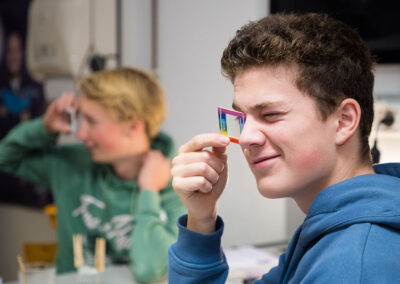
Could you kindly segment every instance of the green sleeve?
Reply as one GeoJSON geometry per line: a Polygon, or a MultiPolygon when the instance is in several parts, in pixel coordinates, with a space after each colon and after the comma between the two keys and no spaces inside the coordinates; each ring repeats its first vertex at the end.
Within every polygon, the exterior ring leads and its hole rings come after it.
{"type": "Polygon", "coordinates": [[[155,192],[147,190],[142,190],[139,194],[137,202],[137,207],[134,213],[136,222],[131,241],[131,250],[130,254],[132,271],[137,281],[146,282],[156,281],[166,276],[168,264],[168,249],[170,245],[176,241],[178,232],[176,221],[180,215],[187,213],[179,198],[173,190],[171,184],[159,194],[155,192]],[[167,216],[159,216],[163,210],[167,216]]]}
{"type": "Polygon", "coordinates": [[[49,135],[45,129],[41,117],[27,122],[22,123],[17,126],[4,138],[0,141],[0,168],[4,171],[47,187],[49,184],[48,178],[51,167],[49,159],[51,155],[47,154],[56,142],[56,137],[49,135]]]}

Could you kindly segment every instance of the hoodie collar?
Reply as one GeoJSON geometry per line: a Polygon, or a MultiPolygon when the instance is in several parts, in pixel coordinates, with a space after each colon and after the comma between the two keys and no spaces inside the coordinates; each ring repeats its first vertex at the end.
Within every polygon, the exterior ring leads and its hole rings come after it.
{"type": "Polygon", "coordinates": [[[306,248],[313,240],[319,238],[323,235],[337,229],[357,223],[367,222],[384,224],[384,225],[395,228],[400,228],[400,164],[394,163],[389,164],[383,164],[374,166],[375,174],[362,175],[341,182],[331,186],[321,191],[314,200],[310,208],[302,227],[299,240],[299,244],[306,248]]]}

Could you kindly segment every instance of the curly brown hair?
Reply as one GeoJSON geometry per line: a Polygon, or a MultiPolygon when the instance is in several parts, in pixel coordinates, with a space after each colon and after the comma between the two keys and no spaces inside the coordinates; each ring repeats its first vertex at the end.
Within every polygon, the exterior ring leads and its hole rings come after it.
{"type": "Polygon", "coordinates": [[[361,108],[360,133],[361,144],[360,151],[360,157],[365,162],[371,162],[368,140],[374,116],[373,109],[374,60],[368,48],[357,32],[345,24],[324,14],[307,13],[309,14],[272,14],[257,21],[248,23],[239,30],[224,51],[221,59],[222,73],[233,82],[238,74],[252,67],[263,66],[286,65],[295,69],[295,83],[298,89],[308,94],[315,102],[323,120],[333,113],[343,100],[347,98],[353,98],[359,103],[361,108]]]}

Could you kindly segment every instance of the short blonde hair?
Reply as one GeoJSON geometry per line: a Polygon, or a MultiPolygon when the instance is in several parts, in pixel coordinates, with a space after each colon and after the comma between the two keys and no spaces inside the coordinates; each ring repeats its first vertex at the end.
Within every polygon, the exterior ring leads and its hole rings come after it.
{"type": "Polygon", "coordinates": [[[134,118],[138,118],[144,120],[146,127],[146,133],[150,139],[155,137],[167,113],[167,107],[163,91],[159,83],[155,77],[145,71],[133,68],[129,68],[123,67],[94,73],[80,80],[78,86],[83,96],[104,106],[113,118],[121,122],[134,118]]]}

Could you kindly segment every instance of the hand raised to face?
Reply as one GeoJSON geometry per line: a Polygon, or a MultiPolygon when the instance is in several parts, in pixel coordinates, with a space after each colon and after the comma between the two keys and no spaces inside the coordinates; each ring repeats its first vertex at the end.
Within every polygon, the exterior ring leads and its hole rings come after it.
{"type": "Polygon", "coordinates": [[[215,227],[216,211],[216,205],[218,199],[222,193],[227,181],[227,157],[225,153],[226,147],[230,142],[228,137],[214,133],[196,135],[189,141],[180,148],[178,154],[173,160],[172,165],[173,186],[175,190],[188,210],[188,229],[202,233],[212,233],[215,227]],[[211,147],[211,150],[206,150],[207,147],[211,147]]]}
{"type": "Polygon", "coordinates": [[[43,119],[43,123],[45,128],[49,133],[54,134],[63,133],[67,133],[71,132],[70,125],[69,115],[67,109],[72,107],[77,109],[78,104],[76,99],[74,93],[63,93],[60,97],[52,102],[48,107],[44,115],[43,119]]]}

